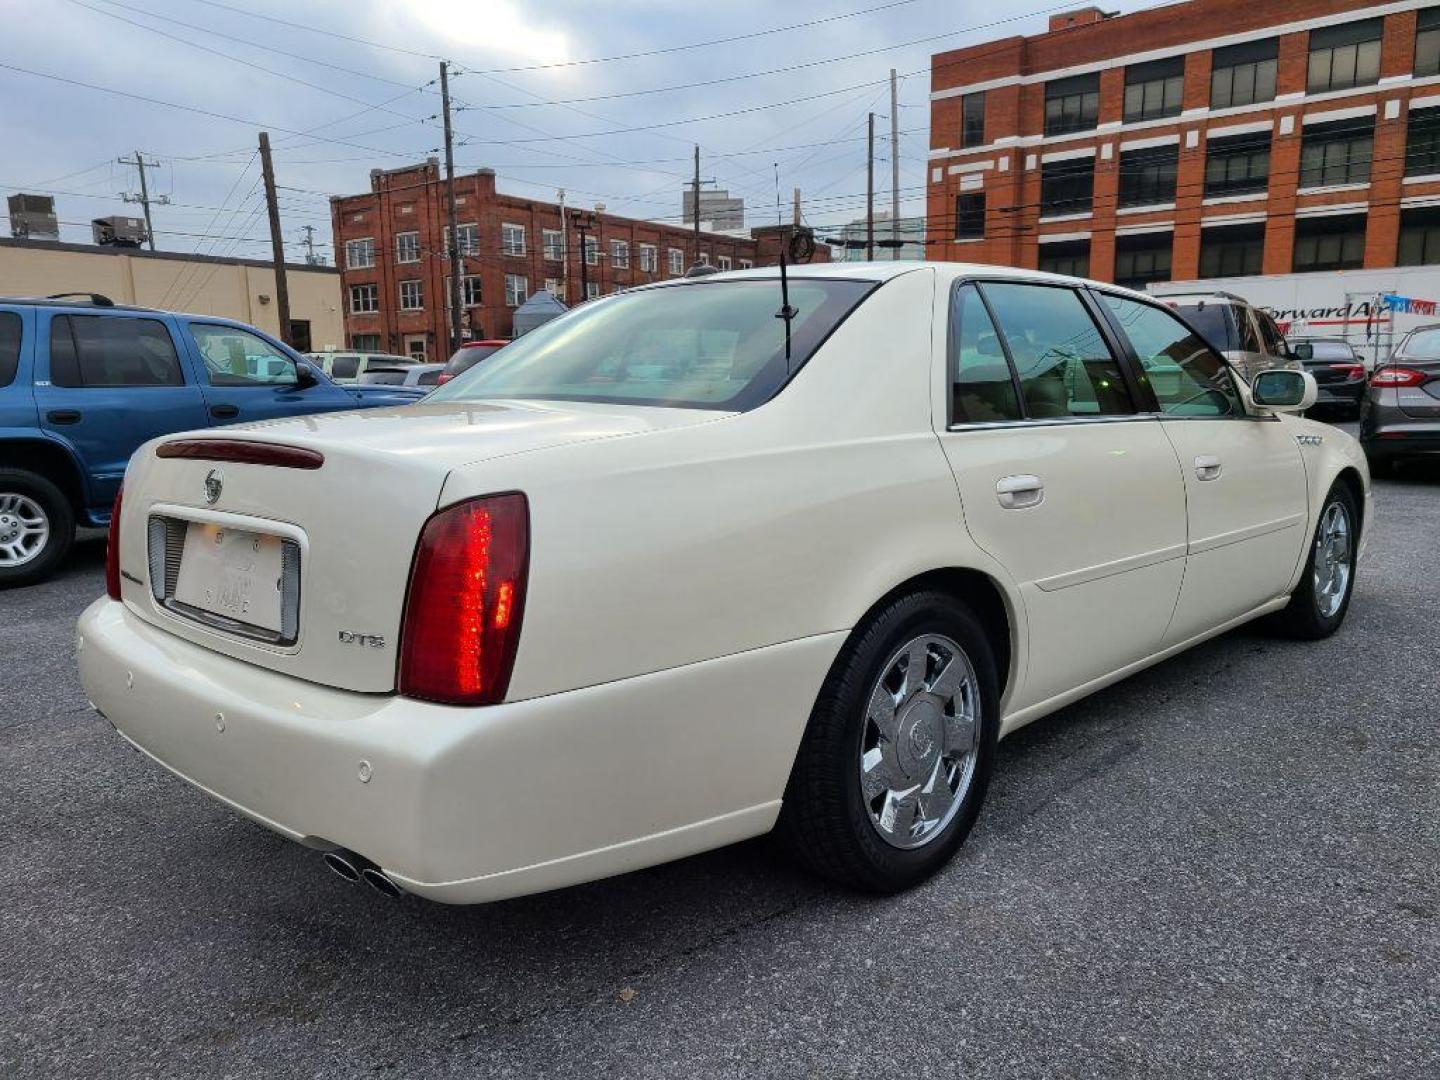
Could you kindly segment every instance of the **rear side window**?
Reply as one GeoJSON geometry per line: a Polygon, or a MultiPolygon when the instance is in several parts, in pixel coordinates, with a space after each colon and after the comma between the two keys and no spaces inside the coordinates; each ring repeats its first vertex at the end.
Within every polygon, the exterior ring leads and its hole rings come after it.
{"type": "Polygon", "coordinates": [[[52,319],[50,338],[51,381],[53,385],[67,387],[180,386],[185,382],[178,356],[167,328],[158,320],[84,315],[56,316],[52,319]]]}
{"type": "Polygon", "coordinates": [[[1239,404],[1225,364],[1202,337],[1167,310],[1115,295],[1102,294],[1104,303],[1109,307],[1136,352],[1143,374],[1156,396],[1162,412],[1180,416],[1228,416],[1240,413],[1239,404]]]}
{"type": "Polygon", "coordinates": [[[975,286],[966,284],[958,292],[952,304],[952,326],[950,335],[952,383],[951,423],[980,423],[1022,419],[1012,374],[993,323],[975,286]]]}
{"type": "Polygon", "coordinates": [[[1255,314],[1260,330],[1260,334],[1267,353],[1276,356],[1285,356],[1288,351],[1285,340],[1274,320],[1268,313],[1257,310],[1255,314]]]}
{"type": "Polygon", "coordinates": [[[1238,337],[1233,308],[1228,304],[1201,303],[1176,305],[1177,310],[1181,312],[1192,327],[1198,331],[1213,348],[1222,352],[1238,348],[1238,337]]]}
{"type": "Polygon", "coordinates": [[[440,373],[440,369],[435,369],[429,371],[423,372],[416,378],[416,385],[437,385],[440,373]]]}
{"type": "Polygon", "coordinates": [[[1069,288],[1007,283],[986,283],[981,287],[1003,335],[1002,340],[1020,381],[1026,418],[1037,419],[1129,414],[1136,411],[1116,357],[1112,354],[1093,318],[1076,292],[1069,288]]]}
{"type": "Polygon", "coordinates": [[[14,381],[18,367],[21,343],[22,325],[18,314],[11,312],[0,312],[0,387],[6,386],[14,381]]]}
{"type": "Polygon", "coordinates": [[[333,358],[330,374],[334,379],[347,379],[356,377],[360,362],[360,357],[353,355],[340,355],[333,358]]]}

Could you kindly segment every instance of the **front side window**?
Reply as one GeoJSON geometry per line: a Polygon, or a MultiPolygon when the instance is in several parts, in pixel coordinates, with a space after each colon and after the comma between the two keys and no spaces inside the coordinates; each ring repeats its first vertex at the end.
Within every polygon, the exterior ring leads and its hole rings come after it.
{"type": "Polygon", "coordinates": [[[1302,137],[1300,184],[1301,188],[1335,185],[1369,183],[1373,155],[1375,116],[1370,116],[1306,125],[1302,137]]]}
{"type": "Polygon", "coordinates": [[[955,239],[976,239],[983,238],[985,231],[985,194],[981,192],[977,193],[958,195],[956,201],[956,216],[955,239]]]}
{"type": "Polygon", "coordinates": [[[1406,141],[1405,174],[1411,176],[1440,174],[1440,107],[1411,110],[1409,114],[1406,141]]]}
{"type": "Polygon", "coordinates": [[[50,336],[51,383],[64,387],[181,386],[185,382],[178,355],[166,325],[157,320],[81,315],[52,318],[50,336]]]}
{"type": "MultiPolygon", "coordinates": [[[[1440,207],[1426,207],[1402,210],[1397,261],[1400,266],[1440,265],[1440,207]]],[[[3,370],[0,370],[0,382],[3,382],[3,370]]]]}
{"type": "Polygon", "coordinates": [[[623,240],[611,240],[610,243],[612,267],[618,269],[628,269],[630,260],[628,242],[623,240]]]}
{"type": "Polygon", "coordinates": [[[1039,249],[1039,270],[1046,272],[1084,278],[1089,276],[1090,240],[1077,240],[1040,244],[1039,249]]]}
{"type": "Polygon", "coordinates": [[[1383,17],[1318,29],[1310,31],[1307,83],[1308,92],[1315,93],[1374,84],[1379,82],[1383,17]]]}
{"type": "Polygon", "coordinates": [[[1041,163],[1041,215],[1052,216],[1089,212],[1093,202],[1094,174],[1094,156],[1089,156],[1041,163]]]}
{"type": "Polygon", "coordinates": [[[501,227],[501,250],[503,255],[522,256],[526,253],[525,230],[523,225],[504,223],[501,227]]]}
{"type": "Polygon", "coordinates": [[[507,274],[505,278],[505,302],[508,307],[518,307],[525,302],[528,296],[528,279],[522,276],[507,274]]]}
{"type": "Polygon", "coordinates": [[[398,263],[414,263],[420,261],[420,245],[418,232],[411,231],[396,234],[396,259],[398,263]]]}
{"type": "Polygon", "coordinates": [[[422,309],[423,303],[422,282],[418,280],[407,280],[399,282],[399,305],[401,310],[412,311],[422,309]]]}
{"type": "Polygon", "coordinates": [[[831,332],[875,287],[869,282],[792,277],[788,300],[797,313],[789,320],[775,317],[781,294],[776,280],[699,280],[629,291],[601,302],[583,305],[518,338],[482,365],[441,387],[432,400],[544,399],[735,410],[754,408],[773,396],[831,332]]]}
{"type": "Polygon", "coordinates": [[[13,312],[0,312],[0,387],[6,386],[14,381],[18,368],[22,336],[22,323],[19,315],[13,312]]]}
{"type": "Polygon", "coordinates": [[[1142,291],[1147,283],[1170,281],[1172,270],[1173,235],[1168,232],[1117,237],[1114,277],[1116,284],[1142,291]]]}
{"type": "Polygon", "coordinates": [[[1025,416],[1032,419],[1129,414],[1135,409],[1118,362],[1077,293],[1070,288],[1008,283],[986,283],[981,287],[1000,329],[1002,343],[1019,379],[1025,416]]]}
{"type": "Polygon", "coordinates": [[[1212,59],[1211,94],[1210,106],[1213,110],[1250,105],[1275,99],[1278,64],[1278,37],[1213,50],[1212,59]]]}
{"type": "Polygon", "coordinates": [[[189,328],[203,361],[210,384],[214,386],[295,385],[298,381],[294,361],[278,348],[254,334],[235,328],[213,324],[191,323],[189,328]]]}
{"type": "Polygon", "coordinates": [[[352,285],[350,289],[351,313],[356,314],[366,314],[375,313],[379,311],[378,294],[378,285],[374,284],[352,285]]]}
{"type": "Polygon", "coordinates": [[[1354,269],[1361,268],[1364,263],[1366,220],[1365,215],[1335,215],[1316,217],[1304,217],[1297,220],[1293,253],[1293,270],[1297,272],[1354,269]]]}
{"type": "Polygon", "coordinates": [[[1262,270],[1265,229],[1264,222],[1203,228],[1201,233],[1200,274],[1204,278],[1244,276],[1260,274],[1262,270]]]}
{"type": "Polygon", "coordinates": [[[1162,412],[1182,416],[1219,416],[1240,415],[1241,408],[1226,365],[1201,336],[1168,311],[1152,305],[1106,293],[1102,297],[1130,342],[1139,360],[1143,379],[1151,386],[1162,412]]]}
{"type": "Polygon", "coordinates": [[[1178,56],[1145,63],[1129,65],[1125,71],[1124,120],[1128,122],[1154,119],[1179,115],[1182,111],[1184,64],[1184,56],[1178,56]]]}
{"type": "Polygon", "coordinates": [[[1267,191],[1270,171],[1271,131],[1258,132],[1209,139],[1206,146],[1204,193],[1206,197],[1218,197],[1267,191]]]}
{"type": "Polygon", "coordinates": [[[950,423],[983,423],[1022,419],[1014,378],[993,323],[975,286],[966,284],[958,291],[952,301],[950,338],[951,396],[950,423]]]}
{"type": "Polygon", "coordinates": [[[1176,181],[1178,166],[1178,143],[1173,145],[1122,152],[1120,156],[1119,205],[1125,207],[1170,203],[1174,202],[1176,195],[1176,181]]]}
{"type": "Polygon", "coordinates": [[[1099,72],[1048,81],[1045,85],[1045,110],[1044,133],[1050,135],[1093,129],[1098,126],[1099,100],[1099,72]]]}
{"type": "Polygon", "coordinates": [[[985,140],[985,95],[983,91],[964,95],[961,99],[961,148],[970,148],[983,145],[985,140]]]}
{"type": "Polygon", "coordinates": [[[374,254],[374,238],[365,238],[346,241],[345,245],[346,269],[362,269],[371,268],[375,265],[374,254]]]}
{"type": "Polygon", "coordinates": [[[1440,74],[1440,6],[1431,6],[1418,11],[1416,41],[1413,74],[1418,77],[1440,74]]]}

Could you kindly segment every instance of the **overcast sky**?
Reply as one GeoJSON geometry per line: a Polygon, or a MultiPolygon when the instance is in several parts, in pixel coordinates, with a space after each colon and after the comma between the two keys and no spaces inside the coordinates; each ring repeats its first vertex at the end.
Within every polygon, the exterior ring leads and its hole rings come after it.
{"type": "Polygon", "coordinates": [[[155,210],[156,244],[165,249],[268,258],[268,238],[254,150],[258,129],[272,133],[288,257],[299,261],[303,225],[314,225],[318,252],[332,259],[327,195],[366,191],[369,170],[422,160],[442,146],[436,78],[439,56],[456,65],[457,170],[494,167],[502,191],[552,200],[562,186],[571,205],[603,204],[613,212],[677,222],[693,144],[702,146],[702,177],[746,198],[748,226],[775,221],[775,162],[788,218],[791,188],[802,188],[805,220],[817,226],[840,224],[864,214],[866,112],[877,111],[877,209],[890,205],[888,70],[898,69],[902,214],[923,213],[929,55],[972,42],[1044,29],[1048,11],[1084,6],[1032,0],[1013,5],[928,0],[811,0],[803,3],[673,0],[531,0],[0,0],[0,114],[4,119],[0,190],[54,193],[64,239],[88,242],[90,218],[139,211],[116,196],[136,189],[135,170],[114,161],[137,150],[164,163],[150,175],[151,191],[173,201],[155,210]],[[759,32],[818,20],[829,21],[776,33],[759,32]],[[741,34],[745,40],[683,48],[741,34]]]}

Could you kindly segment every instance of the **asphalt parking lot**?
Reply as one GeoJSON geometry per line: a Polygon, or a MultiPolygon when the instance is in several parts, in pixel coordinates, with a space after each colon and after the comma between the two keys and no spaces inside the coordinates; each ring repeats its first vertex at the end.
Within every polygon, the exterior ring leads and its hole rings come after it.
{"type": "Polygon", "coordinates": [[[229,814],[129,749],[87,705],[72,670],[73,620],[103,588],[103,537],[81,543],[56,581],[0,595],[0,979],[0,1076],[259,1076],[770,1077],[1137,1076],[1434,1077],[1440,1074],[1440,585],[1440,467],[1377,484],[1377,519],[1348,623],[1336,637],[1309,646],[1270,639],[1256,628],[1231,633],[1023,730],[1002,745],[997,779],[972,839],[944,874],[913,893],[882,901],[837,892],[792,870],[761,841],[563,892],[467,910],[383,897],[333,876],[317,857],[229,814]]]}

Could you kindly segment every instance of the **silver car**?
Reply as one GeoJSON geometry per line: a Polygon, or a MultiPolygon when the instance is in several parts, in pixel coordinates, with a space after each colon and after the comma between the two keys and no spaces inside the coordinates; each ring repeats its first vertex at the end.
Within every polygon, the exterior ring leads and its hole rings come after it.
{"type": "Polygon", "coordinates": [[[1156,297],[1180,313],[1209,344],[1224,355],[1232,368],[1249,382],[1263,370],[1278,368],[1298,369],[1302,366],[1291,350],[1273,318],[1238,295],[1222,291],[1163,294],[1156,297]]]}

